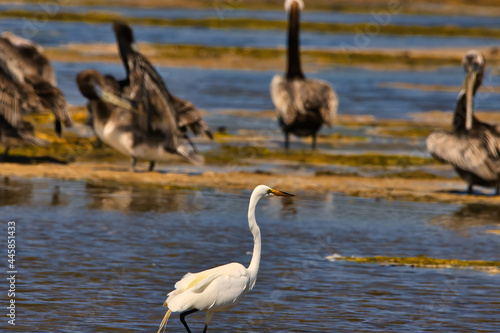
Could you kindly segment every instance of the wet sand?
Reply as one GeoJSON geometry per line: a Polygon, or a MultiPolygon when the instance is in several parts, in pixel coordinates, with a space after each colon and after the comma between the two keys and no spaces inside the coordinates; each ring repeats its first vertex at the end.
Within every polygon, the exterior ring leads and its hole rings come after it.
{"type": "MultiPolygon", "coordinates": [[[[432,180],[392,178],[374,178],[351,176],[309,176],[298,173],[288,174],[269,174],[231,171],[225,172],[216,172],[208,171],[201,174],[146,172],[130,172],[124,164],[120,165],[105,163],[78,163],[67,165],[41,164],[35,165],[23,165],[11,163],[3,163],[0,171],[0,175],[28,178],[47,178],[88,181],[130,183],[147,186],[164,187],[168,189],[182,188],[191,189],[209,188],[224,191],[232,189],[242,189],[251,190],[258,184],[264,184],[289,191],[299,193],[303,191],[312,192],[335,192],[351,196],[379,199],[428,202],[500,204],[500,197],[492,197],[493,190],[481,189],[485,194],[479,194],[471,196],[463,194],[466,186],[461,180],[432,180]]],[[[228,170],[234,170],[238,168],[228,166],[228,170]]]]}
{"type": "MultiPolygon", "coordinates": [[[[274,49],[229,47],[208,47],[196,45],[170,45],[139,43],[139,50],[157,65],[175,67],[192,67],[216,69],[265,70],[275,70],[282,67],[286,60],[286,54],[285,49],[278,48],[274,49]]],[[[358,66],[375,70],[400,70],[410,68],[414,70],[433,70],[436,66],[451,65],[460,66],[464,54],[469,48],[453,48],[449,49],[413,49],[403,50],[391,49],[369,50],[340,50],[336,49],[326,50],[303,50],[302,55],[306,71],[312,72],[335,65],[358,66]]],[[[47,48],[45,53],[51,61],[65,62],[69,63],[78,62],[96,62],[117,63],[121,61],[115,44],[71,44],[56,48],[47,48]]],[[[489,65],[500,64],[500,55],[495,48],[477,48],[487,57],[489,65]]]]}

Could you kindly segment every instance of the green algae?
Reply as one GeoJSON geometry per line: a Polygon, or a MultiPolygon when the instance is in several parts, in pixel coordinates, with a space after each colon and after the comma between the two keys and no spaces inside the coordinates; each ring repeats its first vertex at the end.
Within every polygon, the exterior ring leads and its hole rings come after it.
{"type": "Polygon", "coordinates": [[[354,172],[342,171],[320,170],[315,172],[315,176],[319,177],[322,176],[340,176],[351,177],[349,176],[356,177],[360,177],[358,173],[354,172]]]}
{"type": "Polygon", "coordinates": [[[434,131],[436,130],[436,127],[415,126],[413,127],[402,127],[404,128],[399,127],[381,128],[377,129],[377,134],[386,136],[401,137],[411,137],[415,138],[426,137],[434,131]]]}
{"type": "MultiPolygon", "coordinates": [[[[400,2],[389,3],[386,1],[359,0],[353,3],[327,0],[309,0],[307,3],[307,10],[313,11],[327,11],[357,13],[372,13],[375,15],[381,12],[381,15],[397,12],[418,15],[457,15],[454,5],[470,5],[470,0],[446,0],[446,6],[427,8],[427,6],[418,6],[419,3],[428,3],[428,0],[404,0],[400,2]],[[417,6],[410,5],[410,2],[417,5],[417,6]]],[[[226,11],[245,9],[248,10],[283,10],[283,0],[255,0],[251,1],[235,0],[216,0],[212,1],[200,0],[171,0],[167,1],[155,0],[147,0],[139,1],[127,0],[115,1],[111,0],[106,2],[106,6],[111,7],[126,7],[133,8],[137,7],[146,8],[176,8],[199,9],[212,9],[223,19],[226,11]]],[[[65,2],[63,6],[103,6],[102,0],[74,0],[65,2]]],[[[492,7],[496,7],[500,5],[497,0],[475,0],[474,7],[480,8],[484,6],[492,7]]],[[[14,3],[32,3],[39,4],[39,0],[14,0],[14,3]]]]}
{"type": "Polygon", "coordinates": [[[396,166],[401,167],[434,165],[440,163],[433,159],[415,156],[393,155],[388,155],[369,153],[361,155],[328,155],[315,152],[294,150],[295,151],[272,151],[266,148],[261,147],[247,146],[241,147],[226,145],[221,146],[223,156],[234,159],[239,161],[243,159],[273,159],[312,164],[327,164],[349,166],[368,166],[391,167],[396,166]]]}
{"type": "MultiPolygon", "coordinates": [[[[191,27],[217,29],[235,29],[286,30],[287,22],[281,21],[245,18],[226,18],[222,20],[218,17],[195,19],[184,18],[178,19],[171,19],[148,17],[125,17],[116,13],[104,11],[90,11],[85,13],[65,12],[58,12],[46,16],[47,20],[67,22],[80,22],[100,24],[109,23],[118,20],[124,20],[133,25],[143,25],[177,27],[191,27]]],[[[500,29],[495,29],[479,27],[463,27],[447,25],[443,26],[413,26],[386,24],[387,25],[372,24],[368,30],[368,23],[348,24],[340,23],[306,22],[301,22],[302,31],[310,31],[329,34],[340,33],[358,33],[363,35],[382,34],[406,36],[411,35],[455,37],[467,37],[500,38],[500,29]],[[377,28],[375,32],[371,31],[373,27],[377,28]]],[[[37,14],[31,11],[19,10],[8,10],[0,13],[0,17],[7,18],[28,18],[37,14]]]]}
{"type": "Polygon", "coordinates": [[[379,264],[386,265],[407,266],[427,268],[468,268],[482,270],[488,270],[497,271],[500,267],[500,261],[470,260],[448,259],[441,259],[424,256],[410,257],[400,257],[378,256],[373,257],[345,257],[335,258],[336,260],[340,260],[363,264],[379,264]]]}
{"type": "MultiPolygon", "coordinates": [[[[178,44],[174,45],[156,44],[144,44],[151,52],[144,52],[152,61],[158,64],[172,64],[168,61],[178,60],[189,61],[191,66],[202,66],[207,64],[203,61],[211,60],[217,62],[210,65],[219,68],[233,68],[225,60],[230,59],[238,62],[243,68],[257,70],[271,67],[282,66],[282,62],[286,55],[286,50],[282,48],[221,47],[217,46],[189,45],[178,44]],[[268,61],[267,67],[258,61],[268,61]]],[[[306,50],[300,51],[305,61],[312,64],[317,68],[335,65],[351,66],[364,65],[400,65],[413,68],[420,66],[431,67],[435,66],[458,65],[461,57],[449,56],[436,56],[421,54],[405,54],[401,52],[365,51],[359,52],[354,49],[345,50],[306,50]]],[[[46,54],[52,61],[69,62],[120,62],[119,55],[94,52],[88,50],[98,50],[98,46],[94,44],[79,45],[80,50],[70,49],[66,47],[60,48],[47,48],[46,54]]],[[[496,59],[491,59],[490,63],[496,63],[496,59]]]]}
{"type": "Polygon", "coordinates": [[[387,173],[380,176],[377,177],[379,178],[393,178],[414,179],[447,179],[449,178],[439,176],[432,173],[421,170],[415,170],[411,171],[404,171],[391,173],[387,173]]]}

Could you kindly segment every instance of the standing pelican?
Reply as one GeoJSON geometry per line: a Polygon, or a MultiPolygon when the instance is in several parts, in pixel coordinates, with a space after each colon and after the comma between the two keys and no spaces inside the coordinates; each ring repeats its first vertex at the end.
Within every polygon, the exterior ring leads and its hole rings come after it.
{"type": "MultiPolygon", "coordinates": [[[[144,116],[135,110],[131,102],[121,97],[119,83],[110,75],[102,76],[97,70],[84,70],[77,75],[76,81],[81,93],[89,100],[88,107],[92,115],[93,127],[98,138],[120,152],[132,158],[132,169],[134,169],[136,160],[140,159],[154,161],[169,161],[173,153],[189,159],[192,163],[199,163],[197,155],[189,151],[185,145],[179,144],[174,151],[165,145],[165,137],[171,136],[171,131],[163,132],[159,128],[148,133],[144,122],[140,120],[144,116]]],[[[153,171],[154,163],[150,163],[149,171],[153,171]]]]}
{"type": "Polygon", "coordinates": [[[461,178],[468,183],[468,193],[473,195],[473,186],[476,185],[496,188],[496,194],[500,195],[500,132],[498,127],[479,121],[473,114],[473,99],[482,82],[485,68],[485,61],[483,55],[474,49],[465,54],[463,61],[466,76],[463,89],[459,95],[454,115],[452,132],[437,131],[430,134],[426,141],[428,151],[436,158],[452,165],[461,178]]]}
{"type": "Polygon", "coordinates": [[[203,332],[207,333],[208,325],[214,313],[228,310],[238,304],[247,292],[253,289],[256,282],[260,264],[261,250],[261,234],[255,218],[255,211],[258,201],[265,196],[294,196],[294,195],[272,189],[264,185],[259,185],[254,190],[251,196],[248,211],[248,221],[250,230],[254,238],[254,246],[252,258],[248,269],[239,263],[232,263],[220,266],[197,273],[188,273],[179,281],[175,285],[175,290],[169,293],[164,305],[168,310],[159,328],[159,333],[166,324],[172,312],[181,312],[180,319],[188,333],[192,333],[185,320],[186,316],[198,311],[206,311],[206,318],[203,332]]]}
{"type": "Polygon", "coordinates": [[[5,147],[4,155],[7,156],[11,146],[19,146],[27,144],[32,145],[38,145],[43,146],[49,142],[36,137],[34,133],[34,128],[31,123],[23,120],[23,113],[32,112],[38,110],[41,106],[38,96],[21,84],[17,83],[13,78],[12,74],[6,71],[4,67],[0,65],[0,141],[5,147]]]}
{"type": "Polygon", "coordinates": [[[0,39],[0,62],[3,62],[5,67],[11,72],[18,83],[25,85],[31,89],[39,96],[42,106],[52,112],[55,118],[55,131],[59,137],[62,133],[62,123],[67,127],[71,127],[73,123],[66,101],[62,93],[56,86],[56,78],[52,67],[49,61],[43,54],[43,48],[29,40],[28,40],[5,31],[0,39]]]}
{"type": "Polygon", "coordinates": [[[187,134],[189,129],[194,135],[205,134],[212,140],[213,136],[208,125],[204,122],[198,109],[190,102],[171,95],[161,77],[147,58],[137,50],[134,37],[133,32],[130,26],[124,22],[116,21],[113,25],[121,57],[126,70],[127,78],[121,82],[121,86],[130,99],[139,102],[147,113],[147,119],[149,126],[156,127],[167,127],[189,141],[187,134]]]}
{"type": "Polygon", "coordinates": [[[338,97],[328,82],[315,79],[306,79],[302,71],[300,57],[299,26],[300,12],[304,7],[303,0],[285,0],[285,10],[289,12],[288,35],[288,68],[285,76],[275,75],[271,83],[271,96],[276,109],[278,120],[284,132],[285,138],[285,149],[289,148],[289,133],[301,137],[312,136],[312,149],[316,148],[317,133],[323,124],[332,127],[335,120],[338,106],[338,97]]]}

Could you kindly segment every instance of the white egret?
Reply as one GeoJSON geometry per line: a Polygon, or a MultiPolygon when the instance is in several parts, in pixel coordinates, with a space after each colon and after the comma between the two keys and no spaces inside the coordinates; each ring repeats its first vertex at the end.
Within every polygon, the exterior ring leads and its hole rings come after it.
{"type": "Polygon", "coordinates": [[[198,311],[206,311],[206,318],[203,333],[207,332],[209,322],[215,312],[225,311],[237,305],[248,291],[252,290],[256,281],[260,263],[261,251],[261,234],[255,218],[255,209],[258,202],[263,196],[294,196],[294,195],[276,190],[264,185],[258,185],[251,195],[248,212],[248,221],[250,230],[254,238],[254,246],[252,258],[248,269],[239,263],[231,263],[197,273],[188,273],[179,281],[175,285],[175,290],[169,293],[164,305],[168,310],[159,328],[158,333],[165,327],[172,312],[181,312],[180,319],[188,333],[192,333],[185,320],[186,316],[198,311]]]}

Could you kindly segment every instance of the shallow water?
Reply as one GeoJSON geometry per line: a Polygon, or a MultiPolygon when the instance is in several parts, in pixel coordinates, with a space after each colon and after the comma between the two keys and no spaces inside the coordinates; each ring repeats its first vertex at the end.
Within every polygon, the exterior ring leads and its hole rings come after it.
{"type": "MultiPolygon", "coordinates": [[[[434,71],[378,71],[349,67],[337,67],[316,73],[305,73],[310,77],[318,78],[331,82],[339,96],[339,114],[370,114],[379,118],[402,119],[408,118],[408,114],[414,112],[424,112],[437,110],[448,111],[454,110],[457,97],[464,78],[463,68],[450,66],[440,68],[434,71]],[[384,86],[388,82],[394,82],[456,86],[456,92],[426,91],[414,89],[400,89],[384,86]]],[[[274,71],[250,71],[157,67],[168,87],[174,94],[190,100],[200,108],[212,111],[228,109],[245,110],[270,110],[274,108],[270,98],[270,83],[274,74],[281,74],[281,68],[274,71]]],[[[113,75],[118,78],[124,77],[125,73],[121,64],[77,63],[54,63],[59,84],[70,104],[82,105],[86,102],[76,87],[75,78],[77,72],[88,68],[94,68],[104,73],[113,75]]],[[[221,126],[252,129],[269,128],[269,120],[247,119],[240,121],[219,116],[213,121],[221,126]],[[237,121],[229,124],[228,121],[237,121]]],[[[500,95],[485,90],[477,95],[474,107],[479,110],[497,110],[500,103],[500,95]]],[[[500,86],[500,80],[495,76],[486,75],[485,86],[500,86]]]]}
{"type": "MultiPolygon", "coordinates": [[[[53,6],[43,7],[36,4],[0,4],[0,10],[7,10],[16,9],[47,13],[62,12],[72,12],[83,13],[91,11],[102,11],[115,12],[127,17],[149,17],[171,19],[181,19],[185,18],[198,19],[217,17],[221,19],[246,18],[269,20],[286,20],[287,16],[284,11],[264,10],[235,10],[227,5],[217,6],[214,1],[214,8],[203,10],[177,9],[110,7],[62,6],[57,8],[53,6]]],[[[301,15],[301,21],[308,22],[345,23],[352,24],[368,22],[384,24],[432,26],[452,25],[462,27],[477,27],[496,28],[500,27],[500,23],[497,18],[491,17],[459,16],[419,15],[409,15],[403,14],[387,16],[380,10],[369,13],[345,13],[310,11],[306,9],[301,15]]]]}
{"type": "MultiPolygon", "coordinates": [[[[267,48],[286,47],[286,31],[266,30],[212,29],[193,27],[186,27],[176,28],[172,27],[142,26],[133,26],[136,40],[142,42],[169,44],[193,44],[209,46],[248,47],[267,48]]],[[[327,34],[304,31],[301,34],[301,44],[303,48],[320,49],[343,48],[370,49],[388,48],[395,49],[417,48],[468,47],[497,47],[497,39],[490,38],[405,36],[379,35],[370,37],[357,36],[355,31],[350,34],[327,34]]],[[[21,20],[17,19],[0,19],[0,31],[9,31],[33,40],[44,46],[57,46],[72,43],[115,43],[115,38],[110,24],[91,24],[76,22],[39,22],[28,17],[21,20]]]]}
{"type": "MultiPolygon", "coordinates": [[[[423,255],[440,258],[499,260],[499,236],[484,232],[499,227],[498,209],[474,208],[466,213],[468,224],[459,230],[447,221],[463,215],[468,206],[392,202],[347,197],[331,193],[314,195],[297,192],[293,200],[263,199],[258,207],[257,216],[263,235],[263,252],[259,276],[255,289],[232,311],[214,315],[211,331],[277,332],[411,332],[496,332],[499,324],[498,277],[471,270],[421,269],[326,261],[325,256],[336,253],[346,256],[410,256],[423,255]]],[[[199,191],[154,189],[123,185],[44,180],[22,180],[13,178],[0,182],[0,213],[3,221],[16,220],[18,278],[17,309],[17,331],[62,332],[155,331],[164,312],[161,305],[167,293],[184,273],[234,261],[248,265],[253,241],[245,221],[249,192],[199,191]]],[[[197,332],[203,325],[203,315],[194,315],[188,320],[197,332]]],[[[175,314],[169,324],[169,331],[183,331],[175,314]]]]}

